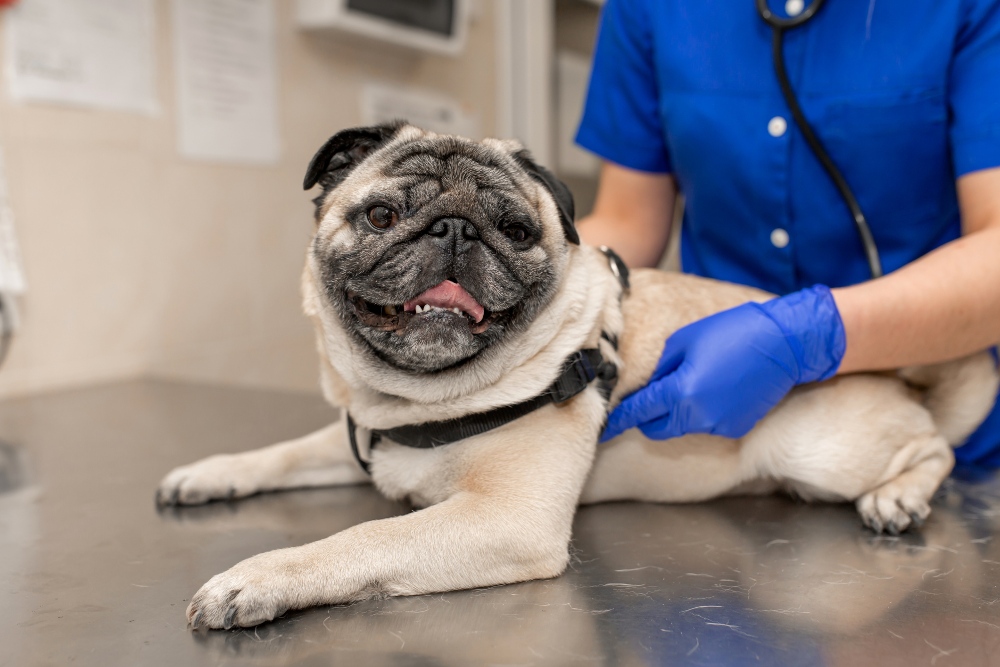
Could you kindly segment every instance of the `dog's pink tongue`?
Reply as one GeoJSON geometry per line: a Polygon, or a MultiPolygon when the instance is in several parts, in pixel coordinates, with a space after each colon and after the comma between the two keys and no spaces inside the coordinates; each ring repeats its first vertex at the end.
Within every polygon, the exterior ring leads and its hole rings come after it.
{"type": "Polygon", "coordinates": [[[446,280],[431,288],[404,304],[404,311],[414,311],[417,305],[428,305],[446,309],[458,308],[471,316],[477,324],[483,319],[484,309],[462,286],[455,282],[446,280]]]}

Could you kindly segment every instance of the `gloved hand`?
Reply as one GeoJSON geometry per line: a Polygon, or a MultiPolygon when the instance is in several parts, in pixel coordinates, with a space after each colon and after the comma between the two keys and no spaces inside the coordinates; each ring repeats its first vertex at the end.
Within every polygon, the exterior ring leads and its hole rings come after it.
{"type": "Polygon", "coordinates": [[[838,309],[828,287],[818,285],[762,304],[749,303],[713,315],[679,329],[667,340],[659,362],[647,386],[625,398],[609,416],[602,442],[636,426],[650,439],[667,439],[690,433],[709,433],[732,438],[743,436],[797,384],[828,379],[834,375],[844,355],[846,344],[845,333],[838,309]]]}

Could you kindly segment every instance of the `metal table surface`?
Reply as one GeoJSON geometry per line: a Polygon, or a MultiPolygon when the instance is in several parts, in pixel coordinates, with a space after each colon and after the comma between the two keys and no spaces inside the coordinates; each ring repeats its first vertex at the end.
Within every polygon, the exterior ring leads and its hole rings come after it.
{"type": "Polygon", "coordinates": [[[191,632],[182,613],[189,597],[209,577],[258,552],[318,539],[356,523],[409,511],[364,487],[287,492],[158,513],[153,504],[153,487],[170,468],[211,453],[241,451],[305,433],[328,422],[334,413],[318,397],[144,380],[0,402],[0,663],[14,665],[667,665],[1000,665],[1000,477],[971,481],[948,480],[921,534],[877,538],[863,530],[852,506],[804,505],[785,497],[735,498],[687,507],[621,503],[581,508],[575,521],[572,566],[564,576],[551,580],[439,595],[381,600],[301,611],[251,630],[191,632]]]}

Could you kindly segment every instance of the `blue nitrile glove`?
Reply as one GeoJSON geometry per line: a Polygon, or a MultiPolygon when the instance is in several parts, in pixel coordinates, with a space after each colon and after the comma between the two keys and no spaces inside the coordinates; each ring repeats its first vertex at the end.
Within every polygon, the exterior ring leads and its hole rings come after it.
{"type": "Polygon", "coordinates": [[[749,303],[713,315],[679,329],[667,340],[659,362],[647,386],[625,398],[609,416],[602,442],[636,426],[650,439],[667,439],[690,433],[707,433],[734,438],[743,436],[796,385],[831,378],[838,368],[846,348],[844,327],[829,287],[819,285],[761,304],[749,303]]]}

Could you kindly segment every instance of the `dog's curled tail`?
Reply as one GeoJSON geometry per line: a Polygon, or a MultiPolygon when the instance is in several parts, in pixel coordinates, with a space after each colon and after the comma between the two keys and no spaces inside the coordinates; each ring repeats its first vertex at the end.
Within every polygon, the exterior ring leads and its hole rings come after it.
{"type": "Polygon", "coordinates": [[[953,446],[961,445],[988,416],[997,399],[1000,382],[1000,372],[991,353],[983,352],[956,360],[933,365],[908,367],[899,371],[900,376],[909,384],[923,393],[923,404],[929,411],[942,436],[953,446]]]}

